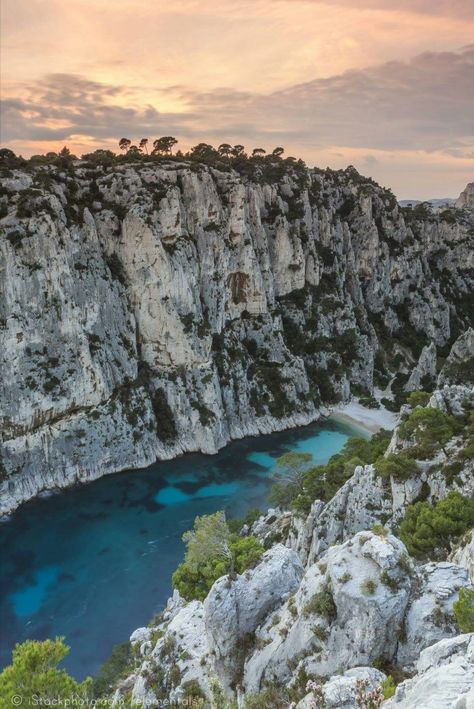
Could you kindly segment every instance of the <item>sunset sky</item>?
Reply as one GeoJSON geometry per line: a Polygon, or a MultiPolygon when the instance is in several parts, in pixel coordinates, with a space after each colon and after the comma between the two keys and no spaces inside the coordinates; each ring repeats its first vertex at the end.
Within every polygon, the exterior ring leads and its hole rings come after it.
{"type": "Polygon", "coordinates": [[[117,150],[117,139],[175,135],[182,150],[200,142],[240,142],[248,148],[284,146],[287,152],[318,166],[342,167],[351,164],[393,190],[401,198],[455,197],[474,176],[474,0],[167,0],[2,0],[2,144],[26,156],[67,146],[77,155],[102,146],[117,150]]]}

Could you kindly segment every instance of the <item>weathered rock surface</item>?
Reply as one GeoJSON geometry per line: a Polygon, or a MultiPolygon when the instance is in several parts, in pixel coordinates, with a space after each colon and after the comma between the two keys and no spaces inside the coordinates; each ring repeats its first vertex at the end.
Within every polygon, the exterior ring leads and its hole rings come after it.
{"type": "Polygon", "coordinates": [[[452,611],[453,602],[458,598],[459,588],[469,585],[468,576],[466,570],[460,566],[446,562],[426,564],[417,569],[417,592],[410,600],[405,616],[402,635],[398,647],[396,659],[399,665],[410,670],[419,656],[421,649],[435,643],[440,639],[456,635],[458,631],[452,611]]]}
{"type": "Polygon", "coordinates": [[[138,467],[194,449],[212,453],[232,439],[304,424],[317,419],[320,403],[348,398],[353,385],[372,393],[374,378],[390,367],[391,355],[396,352],[410,369],[419,358],[402,339],[408,327],[421,344],[442,347],[452,339],[452,330],[464,330],[473,322],[464,302],[472,290],[474,255],[471,227],[463,211],[453,223],[436,216],[422,221],[406,221],[392,194],[360,176],[353,168],[337,172],[288,167],[275,179],[253,181],[232,171],[221,172],[194,162],[119,164],[109,169],[77,162],[69,172],[48,164],[26,171],[14,170],[2,182],[0,232],[0,358],[3,376],[0,385],[1,460],[0,513],[6,513],[42,490],[56,488],[126,468],[138,467]]]}
{"type": "Polygon", "coordinates": [[[474,530],[470,530],[461,541],[456,549],[450,555],[449,560],[453,563],[466,569],[468,573],[471,583],[474,583],[474,530]]]}
{"type": "Polygon", "coordinates": [[[422,651],[416,666],[417,672],[414,677],[403,682],[399,685],[393,698],[383,703],[383,709],[471,709],[474,705],[474,634],[471,633],[443,640],[422,651]]]}
{"type": "Polygon", "coordinates": [[[434,382],[436,378],[437,368],[437,353],[435,344],[433,342],[428,346],[424,346],[417,364],[411,374],[405,387],[405,391],[409,392],[424,389],[426,380],[428,382],[428,386],[434,382]]]}
{"type": "Polygon", "coordinates": [[[204,603],[205,624],[210,650],[213,655],[216,671],[226,687],[238,683],[235,676],[241,669],[245,656],[242,651],[249,639],[263,620],[286,600],[290,594],[298,588],[303,574],[303,567],[295,552],[282,545],[277,544],[265,553],[257,567],[239,576],[231,583],[227,576],[215,582],[204,603]]]}
{"type": "Polygon", "coordinates": [[[465,386],[474,385],[474,329],[470,328],[455,341],[438,377],[438,387],[442,387],[448,385],[461,385],[465,386]]]}
{"type": "MultiPolygon", "coordinates": [[[[138,651],[139,664],[119,688],[117,697],[134,696],[138,702],[143,696],[154,707],[167,695],[176,702],[186,696],[186,687],[191,681],[208,698],[211,685],[216,679],[230,699],[237,693],[248,695],[263,691],[267,686],[296,688],[300,677],[317,677],[329,707],[344,709],[355,707],[356,680],[368,679],[368,690],[379,686],[385,675],[370,666],[381,661],[421,673],[426,669],[418,658],[423,648],[440,646],[439,640],[457,641],[452,609],[460,587],[470,587],[466,570],[450,562],[430,563],[417,567],[409,558],[402,542],[391,534],[363,531],[340,545],[331,546],[321,558],[304,569],[295,552],[278,543],[267,551],[257,566],[232,580],[226,576],[216,581],[204,602],[196,601],[186,603],[175,593],[157,624],[150,628],[137,629],[130,639],[138,651]]],[[[300,707],[311,706],[309,694],[300,702],[300,707]]]]}
{"type": "MultiPolygon", "coordinates": [[[[386,676],[385,674],[373,667],[358,667],[346,671],[341,675],[334,676],[321,686],[321,692],[325,702],[326,709],[360,709],[360,704],[357,698],[358,690],[357,683],[361,680],[367,682],[366,690],[367,692],[380,686],[386,676]]],[[[297,704],[297,709],[314,709],[315,698],[311,692],[297,704]]]]}
{"type": "Polygon", "coordinates": [[[370,665],[378,656],[394,657],[397,646],[397,630],[402,622],[411,587],[411,579],[404,569],[405,549],[403,544],[393,536],[381,537],[371,533],[362,532],[340,546],[331,547],[321,560],[308,568],[294,597],[288,601],[276,617],[268,618],[256,634],[258,644],[263,646],[251,655],[245,665],[244,684],[249,691],[258,691],[265,681],[289,682],[302,666],[310,675],[325,676],[360,665],[370,665]],[[381,582],[381,576],[391,580],[393,589],[381,582]]]}
{"type": "Polygon", "coordinates": [[[474,182],[472,182],[467,184],[466,188],[462,191],[459,197],[456,201],[455,206],[460,209],[467,208],[474,208],[474,182]]]}

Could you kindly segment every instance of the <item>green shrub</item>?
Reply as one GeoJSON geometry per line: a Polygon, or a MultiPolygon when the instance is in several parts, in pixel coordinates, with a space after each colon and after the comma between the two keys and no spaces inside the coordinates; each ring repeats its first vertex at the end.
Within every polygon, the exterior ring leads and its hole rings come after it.
{"type": "Polygon", "coordinates": [[[335,619],[337,613],[336,604],[335,606],[333,595],[329,587],[328,587],[314,594],[305,605],[303,611],[303,615],[307,616],[312,615],[319,615],[325,618],[329,622],[335,619]]]}
{"type": "Polygon", "coordinates": [[[225,520],[223,512],[218,512],[213,515],[207,515],[196,518],[193,530],[184,534],[183,539],[187,544],[184,562],[178,566],[172,577],[172,584],[186,600],[198,599],[202,600],[206,597],[214,582],[219,578],[228,574],[242,573],[246,570],[256,565],[260,559],[264,550],[262,546],[254,536],[241,537],[231,532],[225,520]]]}
{"type": "Polygon", "coordinates": [[[421,454],[427,457],[435,453],[441,449],[444,451],[444,446],[453,436],[459,427],[454,417],[441,411],[442,410],[431,408],[418,408],[414,409],[400,426],[399,431],[401,437],[407,440],[414,439],[415,443],[419,446],[421,454]]]}
{"type": "Polygon", "coordinates": [[[467,588],[461,588],[459,592],[459,598],[453,605],[453,611],[458,627],[462,633],[470,633],[474,632],[474,590],[467,588]]]}
{"type": "Polygon", "coordinates": [[[382,688],[385,700],[389,699],[394,696],[396,689],[396,685],[394,681],[392,676],[388,676],[382,682],[382,688]]]}
{"type": "Polygon", "coordinates": [[[396,401],[383,397],[380,401],[383,406],[389,411],[393,412],[398,413],[400,409],[400,405],[399,401],[396,401]]]}
{"type": "Polygon", "coordinates": [[[375,397],[371,396],[362,396],[364,397],[360,397],[359,402],[362,406],[373,409],[377,409],[380,408],[380,404],[375,397]]]}
{"type": "Polygon", "coordinates": [[[457,492],[450,492],[446,498],[434,505],[427,502],[418,502],[408,507],[399,528],[399,535],[411,555],[421,559],[435,555],[445,557],[453,544],[469,529],[474,525],[474,499],[465,497],[457,492]]]}
{"type": "Polygon", "coordinates": [[[0,674],[0,707],[9,707],[17,705],[16,698],[20,695],[25,705],[51,706],[64,704],[66,700],[70,701],[71,697],[75,697],[78,703],[86,705],[92,696],[92,680],[89,678],[79,684],[63,669],[58,669],[58,664],[65,658],[69,651],[69,647],[64,644],[63,637],[46,641],[28,640],[15,646],[12,657],[12,664],[6,667],[0,674]]]}
{"type": "Polygon", "coordinates": [[[381,582],[388,587],[391,591],[396,592],[399,588],[399,584],[398,580],[390,576],[389,572],[386,569],[381,572],[380,578],[381,582]]]}
{"type": "Polygon", "coordinates": [[[282,709],[291,705],[292,702],[295,698],[294,693],[291,689],[271,684],[267,686],[261,693],[246,695],[244,701],[244,709],[282,709]]]}
{"type": "Polygon", "coordinates": [[[401,482],[417,476],[418,468],[415,460],[411,459],[406,453],[391,453],[386,457],[382,457],[378,458],[375,464],[376,471],[381,477],[386,478],[393,477],[396,481],[401,482]]]}
{"type": "Polygon", "coordinates": [[[430,393],[422,391],[412,391],[408,396],[406,400],[407,404],[414,408],[418,406],[425,407],[428,403],[431,397],[430,393]]]}
{"type": "Polygon", "coordinates": [[[196,680],[188,680],[182,684],[182,688],[184,692],[184,697],[187,699],[205,699],[205,695],[198,681],[196,680]]]}
{"type": "Polygon", "coordinates": [[[361,591],[364,595],[369,596],[374,594],[376,590],[377,586],[375,580],[367,576],[362,582],[360,588],[361,591]]]}
{"type": "Polygon", "coordinates": [[[106,262],[111,274],[112,278],[116,280],[125,285],[127,280],[125,270],[122,262],[117,254],[114,252],[105,257],[106,262]]]}
{"type": "Polygon", "coordinates": [[[164,442],[170,442],[176,437],[177,433],[174,417],[165,392],[162,388],[158,388],[151,397],[153,410],[157,424],[157,436],[164,442]]]}

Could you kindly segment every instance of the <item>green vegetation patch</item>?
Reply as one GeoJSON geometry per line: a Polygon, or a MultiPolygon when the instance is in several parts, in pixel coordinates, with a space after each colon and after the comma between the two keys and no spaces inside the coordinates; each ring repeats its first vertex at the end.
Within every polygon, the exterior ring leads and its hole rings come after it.
{"type": "Polygon", "coordinates": [[[433,505],[427,502],[418,502],[408,507],[399,528],[399,535],[411,555],[419,559],[434,558],[445,558],[454,543],[458,542],[462,535],[474,525],[474,499],[465,497],[458,492],[451,491],[446,498],[433,505]]]}
{"type": "Polygon", "coordinates": [[[70,700],[75,697],[78,704],[82,703],[86,706],[92,698],[92,679],[88,678],[81,683],[76,682],[64,669],[59,669],[58,664],[69,654],[69,647],[65,645],[64,638],[59,637],[54,640],[39,641],[35,640],[28,640],[21,644],[17,644],[12,654],[12,664],[6,667],[0,674],[0,707],[7,707],[19,705],[17,701],[20,695],[24,704],[33,706],[33,702],[49,706],[58,705],[70,700]]]}
{"type": "Polygon", "coordinates": [[[193,530],[186,532],[182,537],[187,546],[184,562],[178,566],[172,577],[173,586],[178,590],[182,597],[189,601],[195,599],[202,600],[206,597],[215,581],[219,578],[228,574],[232,577],[237,573],[241,573],[257,564],[263,554],[264,548],[254,536],[241,537],[230,531],[223,512],[219,511],[214,514],[196,517],[193,530]]]}
{"type": "Polygon", "coordinates": [[[453,605],[453,611],[458,627],[462,633],[470,633],[474,632],[474,590],[465,587],[460,589],[458,600],[453,605]]]}

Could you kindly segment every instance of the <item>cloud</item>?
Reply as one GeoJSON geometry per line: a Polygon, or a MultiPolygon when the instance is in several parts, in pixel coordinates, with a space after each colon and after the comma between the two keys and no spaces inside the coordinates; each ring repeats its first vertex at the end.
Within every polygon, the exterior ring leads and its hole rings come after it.
{"type": "Polygon", "coordinates": [[[124,87],[108,85],[81,76],[65,74],[51,74],[25,91],[21,86],[19,93],[25,93],[24,97],[4,99],[2,107],[2,138],[6,143],[17,140],[32,141],[65,141],[79,135],[97,139],[99,145],[101,140],[115,139],[131,132],[142,135],[164,131],[186,132],[186,124],[194,119],[192,113],[183,114],[161,113],[152,105],[134,106],[132,91],[124,87]],[[130,105],[117,103],[126,100],[130,105]]]}
{"type": "Polygon", "coordinates": [[[84,135],[99,139],[111,139],[127,134],[134,135],[168,133],[173,132],[188,137],[204,135],[238,135],[249,140],[297,140],[318,146],[343,145],[353,148],[443,150],[462,154],[466,145],[471,145],[474,134],[474,44],[458,52],[422,53],[408,62],[395,61],[297,85],[266,95],[223,88],[202,92],[183,87],[168,87],[162,93],[172,96],[186,108],[180,112],[160,112],[151,104],[139,105],[133,91],[121,85],[109,85],[75,75],[52,74],[30,87],[22,98],[12,97],[4,101],[4,140],[9,141],[22,138],[39,141],[65,140],[75,135],[84,135]]]}
{"type": "MultiPolygon", "coordinates": [[[[134,139],[174,134],[185,148],[202,140],[216,144],[224,141],[245,143],[249,148],[257,145],[269,148],[281,143],[293,154],[321,164],[323,160],[338,166],[351,162],[391,183],[387,178],[396,163],[399,173],[405,164],[413,171],[418,163],[430,171],[438,167],[447,174],[459,165],[458,183],[473,168],[474,122],[474,44],[454,52],[425,52],[407,61],[393,61],[299,84],[266,94],[254,91],[238,91],[226,86],[201,92],[180,84],[153,91],[153,100],[143,101],[142,86],[132,89],[123,85],[95,81],[83,76],[62,73],[49,75],[29,86],[18,84],[3,103],[2,139],[15,148],[18,144],[29,145],[29,152],[57,149],[64,144],[83,146],[84,151],[103,146],[112,147],[122,135],[134,139]],[[179,110],[157,110],[160,105],[179,106],[179,110]],[[430,154],[436,157],[432,161],[425,157],[430,154]]],[[[404,184],[400,173],[394,186],[404,184]]],[[[438,189],[440,197],[446,191],[438,189]]]]}
{"type": "MultiPolygon", "coordinates": [[[[354,8],[398,12],[418,13],[436,16],[446,16],[456,19],[474,19],[474,5],[472,0],[302,0],[308,2],[318,4],[339,5],[354,8]]],[[[289,0],[282,0],[286,2],[289,0]]]]}
{"type": "Polygon", "coordinates": [[[247,137],[257,137],[260,141],[277,137],[320,146],[343,145],[354,148],[364,147],[385,150],[407,149],[432,150],[442,149],[462,151],[463,140],[472,143],[474,136],[474,45],[456,52],[422,53],[408,62],[395,61],[361,70],[348,71],[342,74],[301,84],[266,95],[221,89],[205,92],[177,89],[180,100],[185,102],[195,115],[212,117],[214,129],[225,128],[234,135],[239,127],[247,137]]]}

